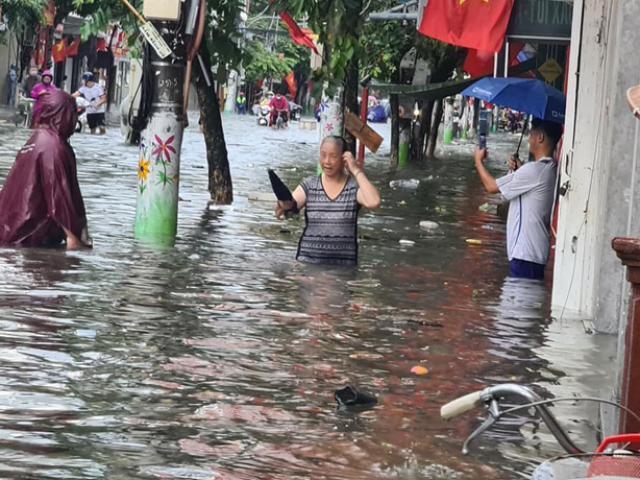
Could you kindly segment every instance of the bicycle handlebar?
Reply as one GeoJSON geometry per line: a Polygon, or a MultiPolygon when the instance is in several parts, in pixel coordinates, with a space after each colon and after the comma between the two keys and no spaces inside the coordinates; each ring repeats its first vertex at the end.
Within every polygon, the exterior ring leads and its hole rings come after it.
{"type": "MultiPolygon", "coordinates": [[[[497,401],[505,397],[517,397],[523,399],[528,403],[540,402],[541,397],[528,387],[516,384],[500,384],[462,396],[444,405],[441,409],[441,416],[445,421],[454,418],[484,403],[496,407],[489,410],[492,417],[474,432],[465,443],[465,447],[474,438],[478,436],[496,420],[500,417],[497,401]]],[[[558,423],[554,416],[545,405],[535,405],[534,407],[553,435],[565,451],[570,454],[580,454],[584,452],[575,445],[558,423]]]]}
{"type": "Polygon", "coordinates": [[[441,407],[440,412],[441,418],[445,420],[449,420],[469,411],[478,406],[482,403],[482,393],[486,390],[481,390],[467,394],[447,403],[441,407]]]}

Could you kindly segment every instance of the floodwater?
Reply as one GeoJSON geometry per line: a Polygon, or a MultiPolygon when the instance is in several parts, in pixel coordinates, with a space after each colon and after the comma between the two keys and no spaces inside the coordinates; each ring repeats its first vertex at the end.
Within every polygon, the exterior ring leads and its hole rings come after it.
{"type": "MultiPolygon", "coordinates": [[[[548,285],[505,280],[504,225],[494,213],[478,210],[487,200],[474,173],[469,144],[451,147],[426,168],[392,172],[384,155],[368,159],[368,173],[384,194],[381,210],[360,216],[360,266],[356,269],[312,268],[293,260],[303,220],[276,221],[266,168],[275,168],[291,187],[316,169],[317,133],[292,128],[280,133],[256,126],[251,118],[225,117],[235,191],[234,205],[209,209],[202,135],[190,126],[183,145],[179,234],[175,249],[151,249],[133,240],[137,161],[136,148],[123,146],[115,128],[104,138],[82,134],[72,138],[95,247],[90,251],[0,250],[0,478],[30,479],[428,479],[525,478],[539,461],[559,451],[546,429],[519,417],[509,419],[475,444],[469,457],[459,453],[463,440],[478,423],[480,410],[446,424],[439,419],[439,407],[454,397],[504,381],[531,384],[543,395],[609,394],[613,338],[586,335],[579,321],[550,318],[548,285]],[[378,407],[361,413],[338,412],[332,393],[350,382],[377,394],[378,407]],[[420,179],[418,189],[389,189],[390,179],[420,179]],[[420,220],[436,221],[440,227],[429,232],[418,229],[420,220]],[[428,368],[426,376],[410,373],[414,365],[428,368]]],[[[582,445],[594,447],[595,407],[570,404],[555,409],[582,445]]],[[[0,135],[0,183],[28,132],[5,129],[0,135]]],[[[503,156],[514,140],[500,137],[495,142],[492,169],[504,172],[503,156]]]]}

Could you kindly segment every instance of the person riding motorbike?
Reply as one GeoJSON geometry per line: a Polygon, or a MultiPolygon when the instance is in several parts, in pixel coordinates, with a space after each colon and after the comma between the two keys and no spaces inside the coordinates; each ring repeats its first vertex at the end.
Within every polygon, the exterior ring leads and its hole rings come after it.
{"type": "Polygon", "coordinates": [[[289,104],[286,98],[279,92],[271,99],[271,101],[269,105],[271,109],[269,125],[273,127],[276,123],[279,116],[281,117],[285,124],[288,122],[289,116],[289,104]]]}
{"type": "Polygon", "coordinates": [[[51,70],[45,70],[42,74],[41,81],[34,86],[30,93],[31,94],[31,98],[35,100],[35,104],[33,108],[32,117],[32,127],[36,127],[37,125],[39,114],[41,110],[41,101],[43,97],[57,90],[57,88],[53,83],[53,74],[51,70]]]}

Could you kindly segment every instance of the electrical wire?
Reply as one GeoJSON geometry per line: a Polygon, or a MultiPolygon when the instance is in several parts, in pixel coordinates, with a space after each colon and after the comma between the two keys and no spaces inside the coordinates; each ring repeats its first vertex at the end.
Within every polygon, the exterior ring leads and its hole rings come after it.
{"type": "Polygon", "coordinates": [[[151,107],[154,90],[154,78],[151,63],[151,46],[145,42],[143,52],[141,84],[141,93],[140,104],[137,115],[130,122],[134,129],[141,131],[146,127],[151,113],[151,107]]]}
{"type": "Polygon", "coordinates": [[[631,415],[634,419],[640,423],[640,416],[628,408],[616,402],[593,397],[561,397],[559,398],[542,400],[525,404],[510,408],[501,412],[496,418],[497,420],[503,416],[525,409],[541,405],[545,405],[560,402],[568,402],[583,401],[607,404],[618,408],[631,415]]]}

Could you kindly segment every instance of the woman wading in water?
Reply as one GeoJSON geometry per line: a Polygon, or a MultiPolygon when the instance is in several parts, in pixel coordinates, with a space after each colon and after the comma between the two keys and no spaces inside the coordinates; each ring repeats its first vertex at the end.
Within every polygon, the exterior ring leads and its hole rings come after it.
{"type": "Polygon", "coordinates": [[[381,201],[379,192],[367,178],[363,169],[358,166],[352,154],[346,150],[346,142],[342,137],[330,136],[324,139],[320,147],[320,163],[323,174],[305,179],[293,192],[294,202],[278,202],[275,213],[280,219],[288,212],[297,212],[304,207],[306,225],[299,242],[296,259],[308,263],[334,265],[356,265],[358,256],[357,233],[357,217],[361,206],[373,210],[380,206],[381,201]]]}

